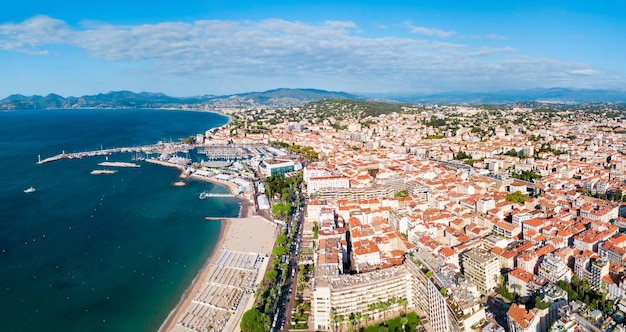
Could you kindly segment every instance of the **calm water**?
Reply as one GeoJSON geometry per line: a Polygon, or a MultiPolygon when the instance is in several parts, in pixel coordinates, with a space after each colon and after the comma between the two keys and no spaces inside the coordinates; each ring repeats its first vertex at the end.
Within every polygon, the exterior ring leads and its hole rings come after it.
{"type": "MultiPolygon", "coordinates": [[[[95,176],[88,173],[94,169],[103,169],[96,164],[105,160],[103,156],[35,165],[38,153],[43,158],[60,153],[156,143],[160,140],[177,140],[226,123],[227,117],[212,113],[153,110],[45,110],[0,112],[0,320],[3,331],[156,331],[206,260],[217,240],[220,223],[204,221],[206,216],[237,216],[239,207],[237,199],[196,198],[201,191],[226,192],[224,188],[200,181],[188,181],[187,186],[176,187],[171,184],[178,180],[179,170],[141,162],[141,168],[120,168],[117,174],[95,176]],[[31,186],[37,187],[36,193],[26,194],[22,190],[31,186]]],[[[116,154],[109,157],[109,161],[131,161],[131,154],[116,154]]]]}

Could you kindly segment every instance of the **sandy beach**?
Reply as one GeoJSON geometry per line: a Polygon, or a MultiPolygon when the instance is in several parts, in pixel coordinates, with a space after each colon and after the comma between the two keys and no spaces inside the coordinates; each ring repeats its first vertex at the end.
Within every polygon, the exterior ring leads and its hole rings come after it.
{"type": "Polygon", "coordinates": [[[259,216],[254,217],[227,219],[223,220],[220,239],[207,263],[184,294],[180,302],[161,327],[159,331],[193,331],[197,329],[206,330],[206,326],[213,326],[215,330],[232,331],[239,330],[238,324],[241,316],[253,303],[253,292],[258,284],[263,278],[278,230],[275,224],[259,216]],[[228,307],[222,304],[224,298],[228,299],[228,307]],[[213,296],[215,292],[219,293],[220,297],[213,296]]]}
{"type": "MultiPolygon", "coordinates": [[[[186,291],[174,310],[170,314],[159,330],[179,332],[188,331],[206,331],[209,326],[216,331],[239,331],[239,322],[242,314],[254,304],[254,291],[263,278],[274,243],[279,231],[275,223],[255,214],[254,202],[245,197],[239,196],[241,203],[239,218],[223,219],[218,243],[206,263],[186,291]]],[[[226,187],[235,195],[238,188],[234,183],[201,176],[192,176],[198,179],[215,183],[226,187]]],[[[209,220],[206,222],[219,222],[209,220]]]]}

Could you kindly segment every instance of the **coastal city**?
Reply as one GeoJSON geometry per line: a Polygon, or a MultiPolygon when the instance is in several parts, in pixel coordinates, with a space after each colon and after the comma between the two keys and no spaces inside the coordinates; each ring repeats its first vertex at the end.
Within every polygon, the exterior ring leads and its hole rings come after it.
{"type": "MultiPolygon", "coordinates": [[[[314,101],[301,107],[214,109],[230,117],[228,124],[175,142],[59,155],[37,161],[41,164],[66,159],[132,153],[132,162],[101,162],[100,167],[140,167],[139,161],[179,168],[182,174],[174,186],[184,186],[188,180],[209,181],[229,188],[230,194],[200,193],[200,200],[214,195],[240,198],[239,218],[209,218],[222,220],[222,234],[213,255],[161,328],[165,331],[477,331],[626,331],[622,322],[626,308],[626,225],[624,137],[626,129],[620,107],[609,104],[577,105],[528,104],[469,106],[409,105],[343,100],[314,101]]],[[[116,174],[112,169],[92,170],[93,175],[116,174]]]]}
{"type": "Polygon", "coordinates": [[[0,12],[0,186],[0,312],[3,331],[126,332],[626,332],[626,69],[625,54],[626,1],[347,1],[343,0],[259,1],[68,1],[62,5],[49,1],[7,1],[0,12]]]}
{"type": "MultiPolygon", "coordinates": [[[[228,125],[193,138],[198,145],[215,151],[229,151],[247,162],[237,161],[231,169],[238,173],[219,172],[223,181],[238,181],[244,184],[235,190],[251,202],[250,215],[257,215],[275,223],[279,235],[273,248],[265,251],[272,259],[257,274],[256,282],[245,285],[256,289],[256,300],[250,297],[241,320],[241,330],[369,331],[382,326],[390,330],[461,331],[625,331],[622,321],[625,308],[626,227],[624,139],[626,127],[617,110],[605,105],[601,109],[533,107],[407,106],[326,99],[299,108],[271,109],[222,110],[233,118],[228,125]],[[268,152],[250,158],[251,146],[268,152]],[[282,178],[283,187],[275,190],[273,183],[282,178]],[[241,182],[241,178],[258,182],[241,182]]],[[[179,325],[192,330],[230,330],[215,326],[189,325],[183,318],[179,325]]]]}

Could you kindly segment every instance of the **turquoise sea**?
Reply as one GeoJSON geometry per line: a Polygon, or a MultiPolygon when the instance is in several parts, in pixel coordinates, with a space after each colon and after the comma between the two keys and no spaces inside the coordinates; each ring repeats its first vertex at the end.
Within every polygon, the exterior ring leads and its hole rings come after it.
{"type": "MultiPolygon", "coordinates": [[[[105,157],[101,156],[36,165],[38,154],[43,158],[63,152],[75,152],[105,148],[151,144],[161,140],[177,140],[227,123],[228,118],[215,113],[160,110],[120,109],[101,110],[39,110],[0,112],[0,321],[2,331],[156,331],[177,302],[211,253],[219,235],[220,222],[204,220],[206,216],[238,216],[239,202],[233,198],[210,198],[202,201],[197,198],[201,191],[226,192],[226,189],[205,182],[189,180],[184,188],[171,185],[178,180],[179,170],[142,162],[140,168],[119,168],[116,174],[95,176],[90,174],[105,157]],[[22,190],[34,185],[36,192],[28,194],[22,190]]],[[[132,154],[109,155],[109,161],[131,161],[132,154]]]]}

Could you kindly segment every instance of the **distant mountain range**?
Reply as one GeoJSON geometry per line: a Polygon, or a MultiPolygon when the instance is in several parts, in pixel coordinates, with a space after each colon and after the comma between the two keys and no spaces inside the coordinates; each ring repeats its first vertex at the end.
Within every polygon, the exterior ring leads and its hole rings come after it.
{"type": "Polygon", "coordinates": [[[346,93],[312,89],[276,89],[263,92],[254,92],[222,96],[209,95],[190,97],[173,97],[160,93],[150,93],[146,92],[136,93],[128,91],[119,91],[96,95],[77,97],[63,97],[56,94],[50,94],[46,96],[36,96],[12,95],[0,101],[0,109],[47,109],[70,108],[163,108],[170,107],[179,108],[183,106],[191,108],[232,108],[264,106],[269,107],[281,107],[300,106],[310,102],[325,99],[365,99],[358,96],[346,93]]]}
{"type": "Polygon", "coordinates": [[[378,96],[381,98],[406,103],[435,104],[500,104],[522,102],[540,102],[558,104],[601,103],[605,102],[616,103],[626,103],[626,90],[581,89],[557,88],[536,88],[538,89],[518,90],[506,90],[495,92],[486,92],[482,93],[474,92],[454,92],[431,94],[400,94],[396,95],[390,94],[378,96]]]}
{"type": "Polygon", "coordinates": [[[626,103],[626,91],[616,90],[601,90],[552,88],[550,89],[513,90],[486,93],[464,92],[456,92],[432,94],[371,94],[367,96],[313,89],[278,89],[261,92],[253,92],[221,96],[209,95],[179,98],[159,93],[120,91],[81,97],[64,97],[54,94],[39,96],[12,95],[0,101],[0,110],[27,109],[90,108],[201,108],[211,109],[220,108],[269,107],[290,107],[301,106],[313,101],[330,99],[374,100],[393,103],[426,104],[499,104],[529,101],[558,104],[590,103],[608,102],[613,103],[626,103]]]}

